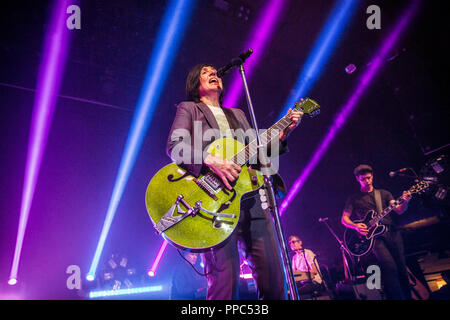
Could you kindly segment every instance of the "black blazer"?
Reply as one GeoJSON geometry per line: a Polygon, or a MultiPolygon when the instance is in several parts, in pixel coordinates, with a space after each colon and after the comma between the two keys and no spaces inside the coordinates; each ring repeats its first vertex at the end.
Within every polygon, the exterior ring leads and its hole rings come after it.
{"type": "MultiPolygon", "coordinates": [[[[191,101],[182,102],[177,106],[177,110],[169,135],[167,142],[166,151],[169,157],[179,165],[198,178],[204,167],[203,161],[207,155],[206,149],[212,142],[220,137],[219,126],[214,115],[208,106],[202,102],[198,103],[191,101]],[[205,131],[212,130],[207,133],[215,132],[207,137],[210,139],[199,139],[196,141],[191,137],[200,135],[205,138],[205,131]],[[183,154],[186,150],[191,154],[183,154]]],[[[230,128],[236,130],[241,129],[245,131],[252,128],[249,123],[243,111],[236,108],[222,108],[230,126],[230,128]]],[[[287,142],[283,141],[280,145],[279,155],[288,152],[287,142]]],[[[247,144],[251,141],[243,141],[244,137],[238,134],[234,137],[243,144],[247,144]]],[[[273,180],[278,180],[279,176],[273,180]]]]}

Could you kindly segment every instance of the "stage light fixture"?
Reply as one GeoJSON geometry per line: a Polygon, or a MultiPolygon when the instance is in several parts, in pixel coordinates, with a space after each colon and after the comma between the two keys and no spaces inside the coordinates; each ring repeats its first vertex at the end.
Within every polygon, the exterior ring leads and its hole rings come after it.
{"type": "Polygon", "coordinates": [[[92,291],[89,294],[89,298],[93,299],[94,298],[110,297],[114,296],[129,295],[147,293],[154,292],[158,292],[163,290],[163,286],[162,285],[158,285],[156,286],[151,286],[135,288],[131,288],[115,290],[92,291]]]}
{"type": "Polygon", "coordinates": [[[93,275],[88,274],[86,277],[87,280],[89,281],[93,281],[95,279],[93,275]]]}
{"type": "Polygon", "coordinates": [[[194,6],[195,0],[172,0],[168,5],[163,17],[150,61],[147,70],[145,79],[133,118],[113,189],[105,220],[91,266],[88,273],[89,277],[94,278],[99,261],[108,233],[139,151],[143,140],[146,134],[156,107],[173,63],[174,59],[191,14],[194,6]]]}

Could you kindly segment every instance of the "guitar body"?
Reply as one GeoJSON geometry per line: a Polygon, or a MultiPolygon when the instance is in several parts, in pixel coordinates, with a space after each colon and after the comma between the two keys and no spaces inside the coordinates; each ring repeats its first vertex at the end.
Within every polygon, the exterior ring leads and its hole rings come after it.
{"type": "MultiPolygon", "coordinates": [[[[344,244],[351,254],[355,256],[362,256],[368,253],[372,249],[374,238],[387,231],[387,227],[379,223],[383,217],[390,213],[397,206],[404,202],[403,197],[400,197],[378,214],[373,210],[368,211],[363,220],[352,221],[356,223],[363,223],[368,227],[369,231],[366,236],[361,235],[359,232],[353,229],[347,228],[344,233],[344,244]]],[[[406,191],[411,194],[421,193],[429,188],[429,183],[425,181],[420,181],[406,191]]]]}
{"type": "MultiPolygon", "coordinates": [[[[220,178],[210,171],[196,178],[188,172],[174,163],[164,166],[151,180],[146,190],[146,208],[155,227],[163,216],[173,208],[179,196],[183,198],[184,202],[177,205],[173,214],[174,219],[181,216],[187,211],[189,206],[194,207],[197,202],[201,200],[201,207],[211,212],[231,214],[235,217],[218,217],[201,210],[194,215],[190,215],[165,230],[161,234],[167,241],[178,248],[189,249],[194,252],[200,252],[220,245],[233,233],[239,220],[241,198],[247,193],[257,190],[263,185],[263,176],[258,172],[244,165],[237,180],[232,183],[232,191],[225,188],[220,178]]],[[[224,138],[214,141],[209,147],[207,152],[222,158],[229,159],[237,152],[246,147],[235,139],[224,138]]]]}
{"type": "Polygon", "coordinates": [[[373,245],[374,238],[379,235],[383,233],[387,230],[386,226],[377,223],[370,227],[372,221],[376,215],[376,211],[370,210],[372,211],[367,212],[364,218],[365,219],[354,221],[354,223],[364,223],[369,227],[369,231],[367,235],[362,235],[357,231],[353,229],[347,228],[344,233],[344,242],[347,248],[353,256],[362,256],[368,253],[372,249],[373,245]]]}

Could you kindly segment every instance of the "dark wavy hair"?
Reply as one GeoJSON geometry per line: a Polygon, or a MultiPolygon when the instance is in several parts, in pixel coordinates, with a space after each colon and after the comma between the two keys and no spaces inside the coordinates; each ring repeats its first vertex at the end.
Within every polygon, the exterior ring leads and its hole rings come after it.
{"type": "MultiPolygon", "coordinates": [[[[200,82],[200,75],[202,68],[207,67],[211,67],[216,69],[215,65],[204,63],[195,66],[191,69],[187,77],[186,82],[186,96],[189,101],[200,102],[199,90],[200,82]]],[[[221,106],[223,101],[224,89],[223,89],[220,94],[219,98],[219,102],[221,106]]]]}

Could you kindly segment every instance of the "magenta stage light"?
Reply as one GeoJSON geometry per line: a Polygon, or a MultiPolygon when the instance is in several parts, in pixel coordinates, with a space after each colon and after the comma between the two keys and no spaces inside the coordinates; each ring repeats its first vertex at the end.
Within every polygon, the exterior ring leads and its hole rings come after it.
{"type": "Polygon", "coordinates": [[[9,284],[13,284],[17,283],[17,276],[21,252],[29,214],[42,160],[44,153],[59,90],[63,74],[67,56],[67,48],[69,39],[68,35],[69,31],[66,26],[66,19],[68,16],[66,13],[67,7],[77,1],[59,0],[55,0],[53,4],[51,20],[48,29],[45,34],[42,58],[39,71],[30,130],[24,179],[21,204],[20,217],[14,254],[11,270],[9,284]]]}
{"type": "Polygon", "coordinates": [[[356,107],[359,100],[380,69],[381,66],[386,59],[389,52],[397,41],[400,36],[403,32],[417,10],[420,0],[413,0],[408,8],[403,14],[388,37],[384,41],[379,49],[374,56],[369,64],[367,69],[360,79],[355,90],[346,103],[340,110],[334,120],[332,125],[316,151],[301,174],[296,180],[293,186],[280,207],[280,216],[284,213],[290,203],[298,193],[311,173],[320,161],[337,134],[346,122],[356,107]]]}
{"type": "MultiPolygon", "coordinates": [[[[262,57],[266,46],[276,28],[277,25],[281,17],[281,13],[286,4],[287,0],[270,0],[262,11],[250,35],[249,39],[243,49],[246,50],[250,48],[253,49],[253,55],[245,62],[245,69],[247,80],[248,82],[250,80],[252,72],[262,57]]],[[[224,101],[224,107],[236,107],[243,90],[242,80],[239,72],[235,72],[230,85],[225,94],[224,101]]]]}
{"type": "Polygon", "coordinates": [[[160,248],[152,266],[148,272],[148,274],[150,277],[154,277],[156,275],[156,271],[163,255],[167,247],[168,243],[166,240],[164,240],[160,248]]]}

